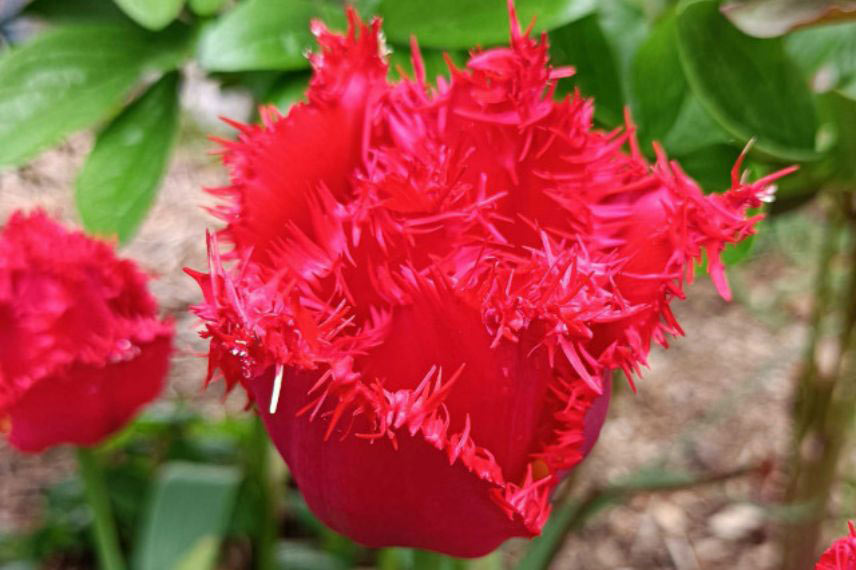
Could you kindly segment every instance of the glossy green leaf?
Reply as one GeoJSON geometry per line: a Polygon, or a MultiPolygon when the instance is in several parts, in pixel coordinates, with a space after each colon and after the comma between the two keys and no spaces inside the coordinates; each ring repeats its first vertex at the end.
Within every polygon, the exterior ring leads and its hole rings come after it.
{"type": "Polygon", "coordinates": [[[133,25],[124,13],[113,2],[102,0],[34,0],[25,8],[24,15],[32,16],[46,20],[52,24],[75,22],[91,22],[101,20],[115,21],[123,20],[133,25]]]}
{"type": "Polygon", "coordinates": [[[294,104],[305,99],[306,90],[308,86],[309,76],[307,73],[297,73],[295,74],[289,74],[281,78],[274,83],[258,101],[263,104],[270,104],[274,105],[283,113],[287,113],[289,108],[294,104]]]}
{"type": "Polygon", "coordinates": [[[199,45],[198,56],[201,65],[211,71],[235,71],[273,69],[288,70],[307,68],[309,64],[305,56],[307,50],[316,48],[316,42],[309,29],[310,21],[315,18],[320,18],[331,27],[341,29],[344,25],[344,11],[340,6],[307,0],[291,0],[280,2],[268,0],[246,0],[222,16],[204,32],[199,45]]]}
{"type": "Polygon", "coordinates": [[[633,95],[629,80],[632,62],[638,49],[649,33],[649,29],[645,14],[639,4],[630,0],[601,0],[596,7],[600,26],[615,55],[625,97],[629,104],[633,105],[633,95]]]}
{"type": "Polygon", "coordinates": [[[670,153],[678,155],[686,155],[708,146],[729,143],[736,143],[735,139],[718,124],[703,107],[698,98],[692,92],[688,92],[674,124],[662,141],[666,149],[670,153]]]}
{"type": "Polygon", "coordinates": [[[193,49],[198,35],[198,28],[176,22],[164,30],[156,33],[144,33],[144,40],[147,44],[149,53],[146,63],[147,67],[163,72],[180,68],[184,62],[191,58],[193,49]]]}
{"type": "Polygon", "coordinates": [[[178,74],[174,72],[167,75],[148,89],[146,93],[130,105],[99,134],[78,178],[76,188],[76,204],[86,229],[91,233],[104,236],[117,235],[123,244],[134,234],[150,208],[164,172],[177,129],[178,119],[178,74]]]}
{"type": "MultiPolygon", "coordinates": [[[[456,67],[464,67],[468,59],[467,52],[460,50],[438,50],[419,46],[428,83],[435,83],[438,76],[442,75],[448,78],[450,74],[445,56],[449,57],[456,67]]],[[[388,57],[391,78],[396,81],[399,77],[399,67],[409,77],[414,77],[410,47],[394,45],[388,57]]]]}
{"type": "Polygon", "coordinates": [[[154,489],[135,552],[134,566],[135,570],[189,570],[188,564],[193,563],[193,570],[207,570],[214,567],[214,556],[233,506],[241,476],[236,468],[179,462],[171,462],[163,466],[154,485],[154,489]]]}
{"type": "Polygon", "coordinates": [[[88,126],[112,114],[119,106],[130,88],[137,80],[142,70],[153,61],[153,57],[164,57],[160,44],[145,34],[137,33],[125,26],[104,24],[58,28],[0,56],[0,165],[21,163],[41,149],[56,142],[69,133],[88,126]]]}
{"type": "Polygon", "coordinates": [[[164,28],[178,16],[184,4],[184,0],[114,0],[115,3],[132,19],[144,27],[153,30],[159,30],[164,28]]]}
{"type": "MultiPolygon", "coordinates": [[[[509,21],[506,3],[500,0],[435,0],[431,1],[417,0],[382,0],[378,11],[384,20],[384,31],[392,41],[407,44],[411,36],[416,36],[421,46],[445,48],[470,48],[476,45],[486,46],[507,43],[509,36],[509,21]]],[[[524,28],[535,18],[535,31],[552,30],[582,17],[591,12],[595,5],[594,0],[517,0],[516,5],[519,20],[524,28]]]]}
{"type": "Polygon", "coordinates": [[[188,0],[188,4],[191,10],[198,15],[203,16],[210,16],[216,14],[222,9],[226,2],[226,0],[188,0]]]}
{"type": "Polygon", "coordinates": [[[676,17],[671,13],[655,25],[643,44],[639,48],[632,62],[630,73],[630,83],[633,96],[633,117],[639,128],[640,139],[645,147],[651,140],[663,140],[675,124],[688,93],[688,89],[678,53],[676,17]]]}
{"type": "Polygon", "coordinates": [[[718,144],[701,148],[690,153],[674,157],[679,163],[684,171],[697,181],[706,193],[720,192],[729,188],[731,184],[730,172],[740,153],[740,149],[734,146],[718,144]]]}
{"type": "Polygon", "coordinates": [[[201,570],[207,568],[211,568],[215,565],[220,545],[220,541],[218,537],[208,535],[198,539],[192,548],[187,551],[184,556],[173,565],[173,570],[201,570]]]}
{"type": "Polygon", "coordinates": [[[682,4],[678,11],[678,42],[680,58],[689,84],[707,111],[729,132],[743,142],[756,137],[756,148],[773,156],[788,160],[804,160],[816,158],[815,139],[817,128],[817,117],[811,93],[797,66],[787,57],[780,38],[770,39],[751,38],[738,30],[721,14],[716,0],[692,0],[682,4]]]}
{"type": "Polygon", "coordinates": [[[721,259],[724,265],[731,266],[741,263],[750,257],[754,249],[755,239],[755,235],[752,235],[735,244],[730,244],[725,247],[721,254],[721,259]]]}
{"type": "Polygon", "coordinates": [[[563,65],[570,65],[576,68],[576,74],[568,79],[560,80],[557,92],[561,94],[577,86],[583,96],[595,98],[595,117],[602,123],[608,126],[614,126],[623,123],[623,115],[624,103],[623,90],[615,56],[601,28],[597,14],[591,14],[567,25],[552,31],[550,36],[551,44],[551,63],[556,66],[563,65]]]}

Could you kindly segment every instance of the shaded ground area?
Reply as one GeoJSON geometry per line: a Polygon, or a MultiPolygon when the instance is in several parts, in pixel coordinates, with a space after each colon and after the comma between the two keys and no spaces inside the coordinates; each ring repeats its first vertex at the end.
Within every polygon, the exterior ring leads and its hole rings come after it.
{"type": "MultiPolygon", "coordinates": [[[[611,568],[715,569],[775,567],[774,513],[757,505],[775,499],[781,482],[775,467],[787,448],[790,383],[800,359],[810,296],[811,259],[814,236],[811,211],[780,221],[759,241],[755,259],[731,272],[737,300],[729,304],[721,301],[705,278],[689,289],[690,301],[676,304],[676,313],[688,334],[666,352],[656,348],[650,357],[650,368],[633,395],[623,382],[596,450],[578,473],[577,495],[632,475],[644,468],[721,473],[766,462],[773,467],[768,475],[739,477],[724,483],[667,493],[641,494],[590,519],[581,532],[569,538],[554,565],[557,570],[611,568]]],[[[197,287],[180,271],[185,266],[204,268],[204,231],[216,222],[199,207],[212,202],[201,189],[222,183],[224,175],[205,140],[186,129],[155,207],[133,244],[124,251],[158,277],[152,286],[164,309],[176,318],[177,350],[165,398],[190,397],[209,414],[240,413],[240,397],[221,403],[219,386],[200,395],[205,363],[195,355],[206,350],[194,334],[195,320],[186,310],[198,297],[197,287]]],[[[21,170],[0,173],[0,219],[5,219],[12,210],[40,205],[67,223],[76,223],[72,202],[73,178],[92,140],[84,134],[49,152],[21,170]]],[[[0,443],[0,533],[37,525],[43,488],[66,477],[74,467],[68,451],[58,449],[40,456],[18,455],[0,443]]],[[[843,532],[851,498],[842,487],[833,510],[843,518],[830,518],[827,539],[843,532]]],[[[506,546],[511,559],[526,546],[519,541],[506,546]]],[[[850,472],[855,461],[850,449],[850,472]]]]}

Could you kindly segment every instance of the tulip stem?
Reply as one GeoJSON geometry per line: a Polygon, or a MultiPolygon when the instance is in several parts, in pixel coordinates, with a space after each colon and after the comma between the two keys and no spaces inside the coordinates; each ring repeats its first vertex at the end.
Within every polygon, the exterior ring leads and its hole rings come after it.
{"type": "Polygon", "coordinates": [[[260,516],[262,520],[256,542],[255,563],[256,570],[272,570],[275,565],[275,546],[278,533],[278,495],[273,473],[271,472],[270,443],[263,422],[259,417],[255,417],[253,421],[252,436],[252,452],[253,456],[251,464],[262,496],[260,516]]]}
{"type": "Polygon", "coordinates": [[[81,447],[77,449],[77,456],[79,472],[84,484],[85,495],[93,517],[93,533],[99,565],[102,570],[123,570],[125,566],[119,546],[117,533],[104,480],[103,473],[92,450],[81,447]]]}

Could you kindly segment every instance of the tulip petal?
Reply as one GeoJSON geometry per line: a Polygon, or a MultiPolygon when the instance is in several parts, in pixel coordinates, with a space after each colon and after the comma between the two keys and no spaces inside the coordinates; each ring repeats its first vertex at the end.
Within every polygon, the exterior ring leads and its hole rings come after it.
{"type": "Polygon", "coordinates": [[[97,445],[107,434],[114,433],[128,422],[143,404],[155,398],[161,391],[168,366],[171,349],[169,336],[162,336],[139,347],[140,354],[132,359],[103,366],[76,364],[57,376],[44,378],[24,393],[16,403],[7,410],[11,426],[7,440],[20,451],[39,452],[59,442],[83,446],[97,445]]]}
{"type": "Polygon", "coordinates": [[[11,420],[10,443],[23,451],[38,451],[63,442],[91,446],[121,427],[140,406],[154,398],[159,392],[168,367],[173,331],[172,321],[158,319],[156,303],[146,289],[146,278],[131,261],[117,259],[111,247],[77,232],[68,231],[39,211],[29,214],[15,213],[0,232],[0,420],[11,420]]]}
{"type": "Polygon", "coordinates": [[[209,275],[194,273],[206,300],[194,310],[207,324],[202,336],[211,339],[208,380],[220,369],[229,386],[241,385],[248,390],[313,510],[333,528],[370,545],[411,545],[469,557],[488,551],[506,537],[538,534],[549,513],[549,496],[561,478],[590,452],[606,413],[612,370],[623,369],[632,384],[652,345],[682,332],[669,307],[703,253],[719,290],[728,295],[718,256],[724,246],[749,236],[758,217],[746,219],[747,208],[758,206],[776,175],[745,185],[737,177],[729,193],[709,197],[658,149],[658,160],[651,166],[639,151],[629,116],[626,129],[605,133],[592,128],[593,104],[576,93],[560,102],[553,101],[555,82],[572,71],[549,67],[546,37],[537,40],[520,31],[511,8],[510,46],[473,52],[466,69],[450,68],[450,79],[427,85],[417,45],[412,46],[415,78],[389,84],[377,69],[385,69],[376,21],[369,30],[353,14],[345,37],[319,30],[322,52],[314,57],[315,75],[308,102],[283,119],[269,114],[261,127],[240,127],[239,142],[226,144],[225,162],[231,167],[232,186],[224,192],[227,227],[209,240],[209,275]],[[226,257],[220,254],[218,237],[236,246],[226,257]],[[269,398],[281,386],[272,415],[269,398]]]}

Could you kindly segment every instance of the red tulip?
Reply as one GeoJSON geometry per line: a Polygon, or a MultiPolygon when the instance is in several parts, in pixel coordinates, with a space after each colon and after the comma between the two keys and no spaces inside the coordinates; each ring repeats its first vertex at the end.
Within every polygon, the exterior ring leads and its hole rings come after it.
{"type": "Polygon", "coordinates": [[[171,349],[172,323],[158,320],[156,303],[146,289],[146,279],[131,261],[117,259],[109,246],[77,232],[69,232],[40,212],[27,215],[15,213],[0,231],[0,422],[7,426],[9,442],[21,451],[36,452],[57,444],[94,445],[124,425],[141,406],[159,395],[167,369],[171,349]]]}
{"type": "Polygon", "coordinates": [[[418,48],[413,49],[414,78],[389,83],[379,20],[365,26],[351,10],[347,35],[341,37],[313,23],[322,51],[310,57],[315,72],[306,98],[282,117],[272,108],[262,110],[262,125],[237,125],[239,140],[221,142],[232,185],[213,191],[225,200],[218,212],[229,225],[209,240],[210,274],[190,272],[200,283],[206,301],[196,308],[210,340],[209,379],[220,369],[230,387],[239,383],[247,389],[312,510],[329,526],[369,546],[409,545],[466,557],[487,553],[508,537],[538,535],[550,511],[549,496],[561,478],[587,454],[597,438],[610,396],[609,372],[620,367],[631,377],[645,360],[652,339],[665,345],[666,335],[681,332],[668,307],[704,252],[718,288],[728,296],[719,255],[725,245],[750,236],[756,218],[745,219],[746,208],[758,206],[773,177],[747,185],[735,180],[730,192],[710,197],[661,153],[652,167],[637,150],[631,124],[624,133],[592,130],[593,103],[576,95],[556,103],[552,97],[555,82],[574,70],[549,67],[546,40],[519,33],[513,12],[511,46],[474,52],[465,70],[450,66],[451,79],[427,84],[418,48]],[[220,239],[234,247],[221,254],[220,239]]]}
{"type": "Polygon", "coordinates": [[[853,521],[849,521],[849,535],[836,540],[824,553],[816,565],[815,570],[856,570],[856,526],[853,521]]]}

